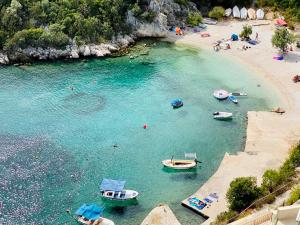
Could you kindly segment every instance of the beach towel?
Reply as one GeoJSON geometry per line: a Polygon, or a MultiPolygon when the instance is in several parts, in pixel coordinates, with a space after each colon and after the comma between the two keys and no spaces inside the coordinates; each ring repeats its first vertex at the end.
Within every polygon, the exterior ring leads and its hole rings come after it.
{"type": "Polygon", "coordinates": [[[283,55],[277,55],[279,56],[274,56],[273,59],[278,60],[283,60],[284,59],[283,55]]]}
{"type": "Polygon", "coordinates": [[[218,199],[219,198],[217,194],[218,193],[210,193],[209,196],[213,198],[218,199]]]}
{"type": "Polygon", "coordinates": [[[208,205],[199,199],[195,197],[193,197],[188,199],[190,205],[197,208],[197,209],[201,210],[208,205]]]}

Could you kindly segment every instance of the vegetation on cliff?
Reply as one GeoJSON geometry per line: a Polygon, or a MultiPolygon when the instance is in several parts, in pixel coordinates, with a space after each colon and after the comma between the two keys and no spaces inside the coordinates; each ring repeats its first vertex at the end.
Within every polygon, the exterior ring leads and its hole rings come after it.
{"type": "Polygon", "coordinates": [[[69,38],[74,39],[78,42],[83,43],[99,43],[106,39],[110,39],[114,35],[120,33],[127,33],[130,31],[126,22],[126,14],[128,10],[138,7],[142,12],[140,16],[145,18],[146,20],[153,16],[145,7],[146,2],[142,1],[138,4],[133,0],[62,0],[64,1],[48,0],[35,1],[31,0],[4,0],[0,5],[0,47],[11,51],[14,47],[39,46],[51,46],[60,48],[68,43],[69,38]]]}

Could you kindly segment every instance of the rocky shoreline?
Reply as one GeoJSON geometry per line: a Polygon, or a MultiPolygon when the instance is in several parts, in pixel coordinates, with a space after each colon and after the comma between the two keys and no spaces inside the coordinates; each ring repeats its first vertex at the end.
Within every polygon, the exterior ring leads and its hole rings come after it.
{"type": "Polygon", "coordinates": [[[185,17],[187,17],[189,11],[197,11],[196,4],[189,2],[188,6],[181,6],[172,0],[151,0],[149,7],[152,11],[156,13],[156,16],[150,24],[135,17],[131,11],[128,11],[127,16],[127,23],[132,27],[132,33],[128,35],[118,35],[108,42],[99,44],[88,44],[77,46],[76,41],[70,41],[71,44],[67,45],[64,49],[59,49],[50,47],[46,48],[36,47],[29,47],[22,49],[20,48],[11,53],[0,51],[0,65],[5,65],[25,63],[36,61],[47,61],[65,59],[75,59],[91,57],[103,57],[112,55],[114,53],[121,52],[141,38],[160,38],[168,36],[167,35],[169,25],[174,25],[182,23],[181,18],[177,18],[176,15],[179,11],[185,17]]]}

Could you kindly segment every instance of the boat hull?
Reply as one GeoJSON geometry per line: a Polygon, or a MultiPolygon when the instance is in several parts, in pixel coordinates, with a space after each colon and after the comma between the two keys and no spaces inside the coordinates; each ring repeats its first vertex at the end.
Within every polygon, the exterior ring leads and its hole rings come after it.
{"type": "Polygon", "coordinates": [[[195,160],[176,160],[166,159],[168,160],[163,160],[162,163],[165,167],[171,168],[177,170],[185,170],[189,169],[194,168],[198,165],[197,164],[195,160]]]}
{"type": "MultiPolygon", "coordinates": [[[[115,225],[113,221],[110,220],[102,217],[103,218],[101,218],[97,220],[93,223],[92,224],[95,225],[115,225]]],[[[92,225],[90,224],[92,223],[88,220],[84,220],[83,217],[78,217],[77,221],[81,224],[88,225],[92,225]]]]}
{"type": "Polygon", "coordinates": [[[232,115],[234,114],[227,112],[215,112],[214,115],[214,119],[219,120],[230,120],[232,119],[232,115]]]}
{"type": "Polygon", "coordinates": [[[136,199],[139,194],[137,191],[131,190],[124,190],[121,192],[107,191],[103,191],[101,192],[101,196],[106,199],[116,201],[125,201],[129,200],[136,199]]]}

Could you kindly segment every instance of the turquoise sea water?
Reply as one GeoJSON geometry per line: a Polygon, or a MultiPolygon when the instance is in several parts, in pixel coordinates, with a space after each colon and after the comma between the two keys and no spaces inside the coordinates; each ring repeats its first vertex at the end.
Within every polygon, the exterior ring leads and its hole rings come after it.
{"type": "Polygon", "coordinates": [[[30,66],[0,68],[0,224],[76,224],[64,210],[69,209],[73,212],[83,203],[97,203],[106,207],[104,216],[113,220],[116,224],[129,225],[139,224],[151,209],[160,203],[168,203],[182,224],[199,224],[203,219],[180,206],[180,201],[197,190],[216,170],[225,152],[234,153],[243,149],[246,131],[246,111],[251,110],[267,110],[273,105],[267,94],[270,88],[258,78],[236,63],[209,52],[197,51],[165,43],[152,43],[148,55],[139,55],[142,43],[132,52],[139,57],[130,60],[128,56],[116,58],[71,62],[40,63],[30,66]],[[137,190],[140,194],[137,202],[120,207],[101,200],[99,196],[99,184],[103,177],[127,180],[126,188],[137,190]],[[160,164],[161,160],[174,156],[181,159],[185,152],[195,152],[203,163],[196,171],[176,173],[164,170],[160,164]],[[247,92],[250,96],[241,98],[239,104],[235,105],[228,101],[219,102],[212,97],[213,90],[218,88],[247,92]],[[230,122],[214,121],[211,114],[216,110],[234,112],[234,119],[230,122]],[[178,96],[184,100],[184,107],[173,111],[169,102],[178,96]],[[148,129],[143,129],[143,124],[148,124],[148,129]]]}

